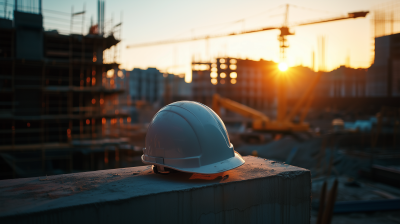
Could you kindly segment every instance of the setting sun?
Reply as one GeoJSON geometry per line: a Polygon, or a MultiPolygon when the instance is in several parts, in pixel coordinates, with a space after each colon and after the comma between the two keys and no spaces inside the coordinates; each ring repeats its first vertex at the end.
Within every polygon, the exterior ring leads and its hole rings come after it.
{"type": "Polygon", "coordinates": [[[284,62],[280,62],[282,63],[279,63],[278,67],[280,71],[286,71],[288,69],[288,65],[284,62]]]}

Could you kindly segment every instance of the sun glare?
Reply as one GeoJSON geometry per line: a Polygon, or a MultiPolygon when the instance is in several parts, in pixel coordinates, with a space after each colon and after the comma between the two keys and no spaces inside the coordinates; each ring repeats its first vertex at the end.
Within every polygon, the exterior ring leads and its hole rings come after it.
{"type": "Polygon", "coordinates": [[[282,63],[279,63],[278,67],[280,71],[286,71],[288,69],[288,65],[284,62],[280,62],[282,63]]]}

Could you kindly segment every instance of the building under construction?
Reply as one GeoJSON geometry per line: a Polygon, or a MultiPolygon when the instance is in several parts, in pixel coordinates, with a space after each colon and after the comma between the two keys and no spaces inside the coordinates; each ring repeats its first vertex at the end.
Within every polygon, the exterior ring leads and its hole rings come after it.
{"type": "Polygon", "coordinates": [[[192,62],[192,92],[194,100],[211,106],[212,102],[212,96],[216,93],[253,108],[263,111],[267,111],[275,105],[274,97],[276,89],[274,86],[277,72],[277,67],[275,62],[262,60],[258,61],[234,58],[217,58],[210,62],[192,62]]]}
{"type": "MultiPolygon", "coordinates": [[[[116,111],[112,102],[123,89],[116,88],[112,73],[118,72],[118,65],[115,61],[104,63],[105,56],[104,52],[117,45],[120,41],[110,32],[106,35],[103,28],[98,25],[93,25],[87,35],[79,34],[73,34],[63,35],[56,31],[44,31],[41,0],[35,12],[23,12],[16,1],[12,20],[6,17],[0,19],[0,120],[0,179],[33,176],[119,167],[120,163],[120,149],[127,148],[127,141],[115,135],[113,131],[122,120],[127,119],[127,115],[116,111]]],[[[99,12],[104,11],[104,3],[99,5],[99,12]]],[[[105,19],[98,19],[100,24],[105,19]]]]}
{"type": "Polygon", "coordinates": [[[394,1],[378,4],[374,9],[374,16],[371,21],[373,26],[375,47],[375,52],[371,67],[368,69],[367,82],[367,95],[373,97],[387,97],[387,98],[400,96],[400,27],[400,13],[399,15],[400,6],[399,2],[394,1]]]}
{"type": "MultiPolygon", "coordinates": [[[[192,88],[193,100],[212,106],[212,97],[215,93],[265,113],[271,117],[276,117],[277,101],[277,79],[280,73],[276,62],[261,60],[257,61],[237,58],[217,58],[209,62],[192,62],[193,79],[192,88]]],[[[373,64],[370,69],[354,68],[341,66],[329,72],[323,72],[311,96],[311,110],[318,112],[329,110],[342,110],[360,114],[374,114],[380,111],[382,106],[396,106],[398,101],[397,91],[398,87],[398,68],[396,59],[392,62],[393,67],[389,70],[393,94],[389,97],[385,95],[381,96],[370,95],[372,86],[378,86],[383,83],[380,88],[385,90],[387,85],[387,69],[376,69],[377,63],[373,64]],[[375,79],[370,78],[374,75],[375,79]]],[[[286,86],[286,93],[289,109],[294,105],[304,93],[318,73],[304,66],[295,66],[288,71],[286,86]]],[[[387,52],[397,52],[397,48],[392,48],[388,47],[387,52]]],[[[382,50],[378,43],[376,48],[378,56],[382,50]]],[[[388,36],[394,41],[398,34],[388,36]]],[[[234,115],[227,112],[226,116],[234,115]]]]}

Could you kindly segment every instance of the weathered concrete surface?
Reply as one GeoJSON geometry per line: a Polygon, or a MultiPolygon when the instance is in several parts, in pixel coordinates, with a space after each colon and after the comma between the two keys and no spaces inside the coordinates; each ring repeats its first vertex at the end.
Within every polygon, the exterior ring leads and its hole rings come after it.
{"type": "Polygon", "coordinates": [[[310,223],[311,187],[310,172],[305,169],[249,156],[244,158],[246,162],[243,166],[226,172],[214,175],[204,175],[181,173],[165,175],[154,174],[149,166],[97,171],[36,178],[30,178],[7,180],[0,181],[0,223],[116,223],[272,223],[310,223]]]}

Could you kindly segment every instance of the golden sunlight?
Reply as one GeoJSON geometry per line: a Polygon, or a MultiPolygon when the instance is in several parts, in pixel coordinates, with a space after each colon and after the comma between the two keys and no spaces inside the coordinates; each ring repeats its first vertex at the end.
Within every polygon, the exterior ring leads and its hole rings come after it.
{"type": "Polygon", "coordinates": [[[284,62],[280,62],[282,63],[279,63],[278,67],[280,71],[284,71],[283,72],[287,70],[288,69],[288,65],[284,62]]]}

